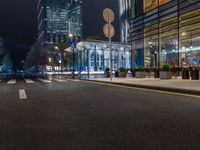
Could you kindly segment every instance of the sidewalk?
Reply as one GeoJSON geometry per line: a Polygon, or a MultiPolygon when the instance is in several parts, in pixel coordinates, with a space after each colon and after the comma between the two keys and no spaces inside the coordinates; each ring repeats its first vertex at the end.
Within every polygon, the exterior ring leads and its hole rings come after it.
{"type": "Polygon", "coordinates": [[[111,82],[109,78],[98,78],[93,79],[89,79],[89,81],[91,81],[107,83],[113,84],[130,86],[134,87],[145,88],[149,89],[167,91],[181,93],[187,94],[200,95],[200,80],[185,80],[179,79],[163,80],[151,78],[140,79],[134,78],[113,78],[113,82],[112,80],[111,82]]]}

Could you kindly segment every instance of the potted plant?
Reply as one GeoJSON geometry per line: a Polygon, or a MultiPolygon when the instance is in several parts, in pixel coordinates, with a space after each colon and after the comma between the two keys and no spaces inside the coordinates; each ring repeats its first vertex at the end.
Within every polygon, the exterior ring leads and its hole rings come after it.
{"type": "Polygon", "coordinates": [[[139,66],[141,67],[137,67],[139,68],[137,69],[135,74],[136,78],[145,78],[146,76],[145,70],[144,66],[139,66]]]}
{"type": "Polygon", "coordinates": [[[168,64],[164,64],[161,71],[160,72],[160,79],[171,79],[172,78],[172,74],[170,66],[168,64]]]}
{"type": "Polygon", "coordinates": [[[119,70],[118,75],[120,77],[126,77],[127,74],[127,70],[125,68],[121,67],[117,70],[119,70]]]}
{"type": "Polygon", "coordinates": [[[106,78],[110,77],[110,68],[106,68],[104,72],[104,77],[106,78]]]}

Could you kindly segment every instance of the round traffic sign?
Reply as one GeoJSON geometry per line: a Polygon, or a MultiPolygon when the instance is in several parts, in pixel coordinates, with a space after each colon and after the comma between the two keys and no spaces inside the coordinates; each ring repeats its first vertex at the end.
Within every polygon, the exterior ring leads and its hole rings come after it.
{"type": "Polygon", "coordinates": [[[103,13],[103,17],[106,22],[111,23],[115,20],[115,15],[112,9],[108,8],[104,9],[103,13]]]}
{"type": "Polygon", "coordinates": [[[103,30],[105,36],[109,38],[112,38],[115,34],[115,30],[112,24],[107,23],[107,24],[104,25],[103,30]]]}

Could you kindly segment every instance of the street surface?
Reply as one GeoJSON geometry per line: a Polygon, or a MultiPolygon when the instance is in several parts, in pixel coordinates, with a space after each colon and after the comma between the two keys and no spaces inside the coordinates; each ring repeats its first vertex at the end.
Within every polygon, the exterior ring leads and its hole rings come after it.
{"type": "Polygon", "coordinates": [[[0,150],[196,150],[200,149],[200,99],[196,98],[160,93],[149,92],[141,90],[132,89],[124,87],[112,86],[77,80],[68,80],[64,78],[32,78],[16,79],[2,79],[0,83],[0,150]]]}

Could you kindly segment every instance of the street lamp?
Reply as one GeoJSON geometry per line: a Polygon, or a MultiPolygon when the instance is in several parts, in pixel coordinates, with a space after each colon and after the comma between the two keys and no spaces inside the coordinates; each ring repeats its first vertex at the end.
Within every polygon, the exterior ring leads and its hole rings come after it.
{"type": "Polygon", "coordinates": [[[72,38],[73,38],[73,34],[69,34],[69,37],[72,38]]]}
{"type": "Polygon", "coordinates": [[[58,46],[53,47],[56,48],[54,49],[58,51],[59,50],[58,46]]]}
{"type": "Polygon", "coordinates": [[[75,54],[76,42],[73,34],[70,33],[69,35],[70,41],[70,47],[72,48],[73,52],[73,66],[72,75],[72,79],[75,79],[75,54]]]}

